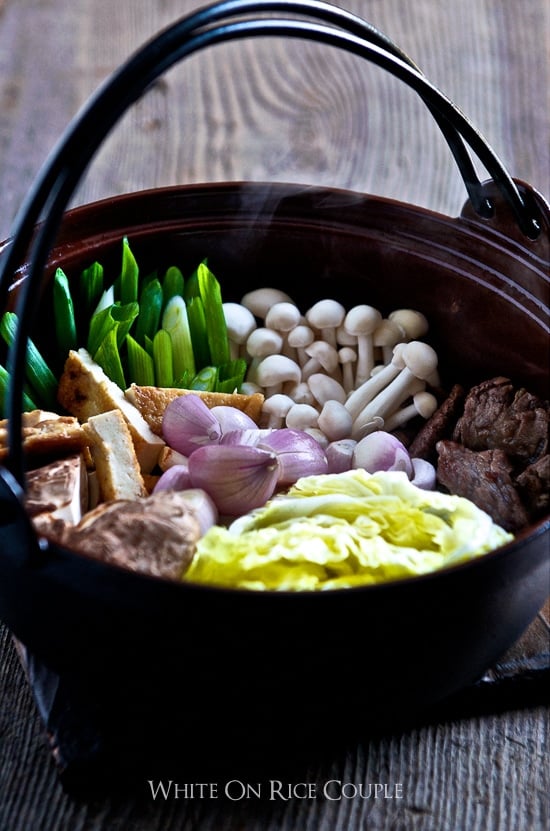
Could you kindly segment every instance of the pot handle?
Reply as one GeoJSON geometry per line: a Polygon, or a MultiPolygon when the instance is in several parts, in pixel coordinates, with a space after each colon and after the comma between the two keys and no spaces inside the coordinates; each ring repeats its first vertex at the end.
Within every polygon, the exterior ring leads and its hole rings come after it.
{"type": "Polygon", "coordinates": [[[176,22],[147,43],[106,80],[71,123],[43,166],[14,223],[9,244],[0,267],[0,306],[4,306],[14,275],[26,257],[28,264],[26,276],[19,288],[16,311],[19,319],[17,335],[9,352],[8,360],[11,379],[7,403],[9,449],[6,465],[19,484],[24,484],[24,468],[21,441],[21,409],[27,341],[39,300],[39,286],[64,210],[93,156],[115,123],[157,78],[175,63],[207,46],[248,37],[279,36],[312,40],[337,47],[366,59],[388,71],[416,91],[428,107],[442,130],[459,167],[474,210],[484,218],[492,213],[492,203],[476,176],[467,148],[471,149],[487,170],[523,234],[530,239],[536,239],[541,229],[541,214],[530,189],[519,189],[487,142],[453,103],[426,79],[410,58],[388,38],[362,19],[321,0],[222,0],[176,22]],[[275,18],[275,13],[291,14],[292,18],[275,18]],[[44,219],[36,229],[41,214],[44,219]]]}

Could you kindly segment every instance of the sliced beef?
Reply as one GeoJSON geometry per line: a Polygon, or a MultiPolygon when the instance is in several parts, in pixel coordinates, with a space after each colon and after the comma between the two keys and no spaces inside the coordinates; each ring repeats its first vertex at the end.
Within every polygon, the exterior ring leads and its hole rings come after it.
{"type": "Polygon", "coordinates": [[[547,513],[550,509],[550,455],[547,454],[525,468],[525,470],[517,477],[516,484],[523,503],[526,507],[532,519],[535,519],[547,513]]]}
{"type": "Polygon", "coordinates": [[[411,457],[424,459],[435,465],[437,458],[436,445],[441,440],[451,438],[456,423],[462,411],[465,394],[463,387],[457,384],[453,386],[448,396],[429,419],[427,420],[409,446],[408,451],[411,457]]]}
{"type": "Polygon", "coordinates": [[[452,493],[467,498],[492,517],[494,522],[510,532],[515,532],[527,524],[529,517],[511,477],[512,466],[506,453],[499,449],[476,451],[467,448],[456,442],[445,440],[439,442],[437,446],[439,457],[437,467],[437,481],[452,493]]]}
{"type": "Polygon", "coordinates": [[[523,389],[515,389],[510,380],[503,377],[497,377],[478,384],[469,392],[464,403],[464,411],[457,423],[452,438],[471,450],[484,450],[496,448],[503,450],[516,465],[523,467],[534,462],[548,452],[548,432],[550,417],[550,411],[547,403],[523,389]]]}

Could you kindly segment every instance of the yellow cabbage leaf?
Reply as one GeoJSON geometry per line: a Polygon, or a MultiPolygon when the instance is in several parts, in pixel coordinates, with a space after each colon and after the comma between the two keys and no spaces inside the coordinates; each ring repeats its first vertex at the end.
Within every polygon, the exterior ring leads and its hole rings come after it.
{"type": "Polygon", "coordinates": [[[416,488],[403,472],[380,472],[369,474],[363,470],[353,470],[343,473],[304,477],[285,493],[274,498],[264,506],[234,521],[228,529],[214,525],[199,542],[196,553],[185,580],[229,587],[262,590],[304,590],[340,588],[377,583],[425,573],[479,556],[513,539],[512,535],[496,525],[488,515],[464,498],[416,488]]]}

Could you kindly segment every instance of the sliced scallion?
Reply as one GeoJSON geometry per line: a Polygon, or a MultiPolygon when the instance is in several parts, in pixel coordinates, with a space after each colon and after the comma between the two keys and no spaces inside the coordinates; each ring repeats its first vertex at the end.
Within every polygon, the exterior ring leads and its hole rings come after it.
{"type": "Polygon", "coordinates": [[[197,369],[207,366],[211,363],[210,356],[207,333],[207,323],[202,299],[198,296],[194,296],[186,303],[193,350],[197,369]]]}
{"type": "MultiPolygon", "coordinates": [[[[3,417],[7,416],[5,410],[7,398],[7,393],[10,383],[10,376],[7,370],[0,364],[0,411],[3,417]]],[[[23,412],[30,411],[37,409],[37,406],[27,392],[23,392],[23,412]]]]}
{"type": "Polygon", "coordinates": [[[166,330],[161,329],[157,331],[153,340],[153,359],[155,371],[155,378],[157,386],[164,387],[171,387],[173,380],[173,372],[172,343],[170,335],[166,330]]]}
{"type": "Polygon", "coordinates": [[[200,372],[195,375],[189,387],[189,389],[200,391],[206,391],[208,392],[215,391],[217,382],[218,372],[217,367],[213,366],[208,366],[203,368],[200,372]]]}
{"type": "Polygon", "coordinates": [[[90,323],[87,347],[89,352],[93,355],[97,351],[109,332],[114,329],[116,333],[116,341],[119,349],[122,345],[124,340],[139,312],[139,305],[135,302],[124,305],[114,304],[93,315],[90,323]]]}
{"type": "Polygon", "coordinates": [[[56,337],[59,350],[64,359],[68,352],[77,348],[77,335],[73,301],[67,276],[61,268],[58,268],[55,274],[53,286],[54,318],[56,337]]]}
{"type": "Polygon", "coordinates": [[[91,265],[82,271],[80,277],[79,286],[80,296],[84,312],[87,316],[91,316],[98,303],[103,291],[104,270],[102,264],[95,262],[91,265]]]}
{"type": "Polygon", "coordinates": [[[172,297],[183,297],[184,293],[184,278],[182,273],[179,268],[173,266],[168,268],[163,278],[162,284],[165,307],[172,297]]]}
{"type": "Polygon", "coordinates": [[[143,345],[145,337],[153,338],[159,327],[163,302],[163,290],[159,280],[154,277],[141,291],[139,306],[139,313],[136,321],[135,338],[139,344],[143,345]]]}
{"type": "Polygon", "coordinates": [[[118,346],[117,341],[117,329],[114,327],[109,330],[93,355],[94,360],[100,365],[109,378],[123,390],[126,388],[126,383],[118,346]]]}
{"type": "Polygon", "coordinates": [[[200,294],[203,304],[206,319],[208,323],[206,331],[212,365],[220,366],[230,360],[230,351],[220,286],[218,281],[208,267],[205,261],[198,266],[197,273],[200,294]]]}
{"type": "Polygon", "coordinates": [[[123,237],[122,260],[119,289],[120,293],[120,300],[123,305],[138,301],[139,273],[139,267],[129,244],[128,237],[123,237]]]}
{"type": "Polygon", "coordinates": [[[135,383],[142,386],[155,386],[155,374],[153,358],[131,335],[127,335],[126,340],[129,374],[130,379],[135,383]]]}
{"type": "Polygon", "coordinates": [[[168,301],[162,317],[162,328],[169,332],[172,341],[173,363],[173,374],[175,378],[180,378],[187,369],[192,377],[196,371],[196,367],[186,306],[185,302],[181,296],[175,295],[168,301]]]}
{"type": "MultiPolygon", "coordinates": [[[[52,409],[56,408],[57,386],[57,381],[53,373],[31,339],[28,339],[26,362],[26,376],[38,399],[45,408],[52,409]]],[[[15,338],[18,322],[16,313],[11,312],[5,312],[0,321],[0,334],[8,346],[12,344],[15,338]]]]}

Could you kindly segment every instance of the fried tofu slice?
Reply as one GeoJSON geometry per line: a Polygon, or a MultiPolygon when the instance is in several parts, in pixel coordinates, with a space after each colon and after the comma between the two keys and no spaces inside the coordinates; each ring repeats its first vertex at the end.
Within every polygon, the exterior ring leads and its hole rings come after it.
{"type": "Polygon", "coordinates": [[[264,400],[264,395],[260,393],[249,395],[234,393],[228,394],[224,393],[199,391],[176,388],[165,388],[132,384],[124,393],[127,399],[141,414],[154,434],[158,436],[162,436],[162,419],[167,406],[176,398],[185,395],[191,394],[199,396],[209,408],[216,406],[231,406],[244,412],[258,425],[264,400]]]}
{"type": "Polygon", "coordinates": [[[123,392],[105,373],[84,348],[77,351],[72,350],[67,359],[58,389],[58,400],[65,409],[82,422],[101,413],[119,409],[123,416],[130,431],[142,473],[150,473],[156,466],[159,454],[165,443],[159,434],[154,434],[144,417],[131,401],[126,398],[123,392]]]}
{"type": "Polygon", "coordinates": [[[129,427],[120,410],[114,410],[89,417],[83,427],[88,440],[95,467],[101,500],[106,501],[118,499],[138,499],[147,495],[146,489],[129,427]]]}
{"type": "MultiPolygon", "coordinates": [[[[77,452],[85,447],[87,439],[77,418],[72,416],[61,416],[52,412],[40,410],[34,410],[22,414],[22,442],[24,453],[33,456],[40,456],[53,455],[62,456],[77,452]]],[[[3,418],[0,422],[0,461],[7,456],[8,448],[8,420],[3,418]]]]}

